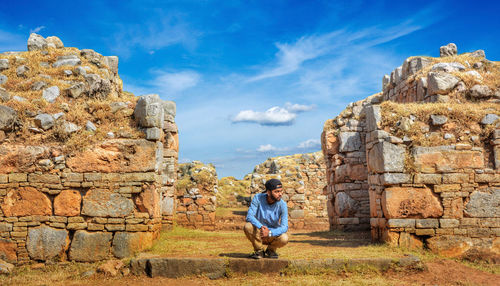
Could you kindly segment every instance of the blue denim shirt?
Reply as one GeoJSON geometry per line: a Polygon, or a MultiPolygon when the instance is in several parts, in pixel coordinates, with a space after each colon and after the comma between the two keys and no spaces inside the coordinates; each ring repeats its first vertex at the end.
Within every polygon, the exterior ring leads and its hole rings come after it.
{"type": "Polygon", "coordinates": [[[249,222],[256,227],[260,229],[263,225],[269,228],[271,232],[272,236],[278,236],[288,231],[288,212],[286,203],[282,199],[270,205],[267,201],[267,193],[259,193],[254,196],[247,214],[246,221],[249,222]]]}

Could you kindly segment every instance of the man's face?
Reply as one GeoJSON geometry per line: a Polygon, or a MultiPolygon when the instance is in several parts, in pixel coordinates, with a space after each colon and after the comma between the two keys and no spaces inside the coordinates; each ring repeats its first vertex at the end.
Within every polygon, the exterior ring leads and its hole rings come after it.
{"type": "Polygon", "coordinates": [[[268,191],[268,193],[271,197],[273,201],[279,201],[282,197],[283,190],[282,187],[280,187],[271,191],[268,191]]]}

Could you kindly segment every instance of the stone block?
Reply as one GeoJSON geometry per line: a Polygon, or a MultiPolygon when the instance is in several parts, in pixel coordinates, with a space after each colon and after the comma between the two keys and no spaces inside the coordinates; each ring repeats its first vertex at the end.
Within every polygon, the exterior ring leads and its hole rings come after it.
{"type": "Polygon", "coordinates": [[[151,247],[153,243],[153,234],[150,232],[136,232],[132,233],[122,232],[117,232],[114,236],[112,246],[113,255],[118,258],[124,258],[134,256],[138,252],[151,247]]]}
{"type": "Polygon", "coordinates": [[[10,184],[11,183],[16,182],[27,182],[27,174],[23,173],[12,173],[8,175],[10,184]]]}
{"type": "Polygon", "coordinates": [[[100,173],[85,173],[84,176],[85,181],[98,181],[102,180],[102,174],[100,173]]]}
{"type": "Polygon", "coordinates": [[[151,270],[149,272],[150,277],[164,277],[175,278],[193,275],[204,275],[213,278],[219,278],[224,276],[225,272],[225,266],[224,259],[193,258],[152,258],[147,261],[147,269],[151,270]]]}
{"type": "Polygon", "coordinates": [[[30,258],[36,260],[40,260],[45,261],[50,260],[55,258],[60,260],[64,258],[64,253],[68,248],[70,240],[68,235],[68,231],[55,229],[47,226],[40,226],[42,227],[32,228],[28,231],[28,236],[26,245],[30,258]]]}
{"type": "Polygon", "coordinates": [[[79,230],[75,232],[73,240],[71,244],[69,255],[70,260],[82,262],[93,262],[106,259],[108,258],[110,251],[111,241],[112,237],[112,233],[106,232],[88,232],[83,230],[79,230]]]}
{"type": "Polygon", "coordinates": [[[460,225],[460,221],[457,219],[451,219],[441,218],[443,219],[439,219],[439,225],[443,228],[451,228],[458,227],[460,225]]]}
{"type": "Polygon", "coordinates": [[[378,105],[370,105],[365,108],[366,112],[366,116],[367,130],[369,132],[379,129],[381,122],[381,115],[380,106],[378,105]]]}
{"type": "Polygon", "coordinates": [[[335,212],[338,217],[352,217],[358,212],[360,205],[356,200],[352,199],[349,195],[344,192],[340,192],[336,194],[335,199],[335,206],[334,204],[335,212]]]}
{"type": "Polygon", "coordinates": [[[88,216],[111,217],[125,217],[131,214],[134,209],[134,205],[132,200],[128,199],[117,193],[112,192],[108,190],[92,189],[84,196],[83,201],[82,214],[88,216]]]}
{"type": "Polygon", "coordinates": [[[469,181],[469,174],[465,173],[452,173],[448,174],[443,174],[443,184],[457,184],[468,183],[469,181]]]}
{"type": "Polygon", "coordinates": [[[500,182],[500,174],[475,174],[475,182],[480,183],[496,183],[500,182]]]}
{"type": "Polygon", "coordinates": [[[437,219],[417,219],[416,222],[416,228],[438,228],[439,226],[439,220],[437,219]]]}
{"type": "Polygon", "coordinates": [[[368,167],[369,171],[377,173],[392,172],[397,172],[401,173],[404,172],[405,148],[404,146],[392,144],[384,141],[385,142],[380,142],[374,145],[368,154],[368,167]]]}
{"type": "Polygon", "coordinates": [[[395,185],[400,184],[411,183],[411,176],[410,174],[400,173],[384,173],[380,176],[382,185],[395,185]]]}
{"type": "Polygon", "coordinates": [[[436,230],[427,228],[425,229],[416,229],[415,234],[418,236],[433,236],[435,235],[435,231],[436,230]]]}
{"type": "Polygon", "coordinates": [[[81,197],[80,192],[76,190],[63,190],[60,194],[55,197],[54,202],[54,214],[58,216],[76,216],[80,215],[81,197]]]}
{"type": "Polygon", "coordinates": [[[414,228],[415,226],[415,219],[388,219],[387,222],[387,226],[393,228],[414,228]]]}
{"type": "Polygon", "coordinates": [[[460,236],[446,235],[436,236],[431,238],[427,240],[427,247],[432,251],[441,255],[449,257],[460,257],[473,246],[472,239],[467,237],[460,236]]]}
{"type": "Polygon", "coordinates": [[[86,229],[87,227],[87,223],[68,223],[67,227],[66,228],[70,230],[79,230],[86,229]]]}
{"type": "Polygon", "coordinates": [[[160,196],[153,184],[145,187],[141,193],[136,198],[135,202],[137,209],[141,212],[146,212],[152,217],[161,217],[160,200],[160,196]]]}
{"type": "Polygon", "coordinates": [[[161,204],[162,215],[173,215],[174,213],[174,198],[170,197],[163,197],[161,204]]]}
{"type": "Polygon", "coordinates": [[[60,178],[58,175],[52,174],[40,174],[30,173],[28,176],[28,181],[34,183],[38,183],[55,184],[59,184],[60,182],[60,178]]]}
{"type": "Polygon", "coordinates": [[[466,206],[464,211],[468,216],[473,217],[500,217],[500,188],[492,188],[487,191],[475,191],[471,193],[469,201],[466,206]]]}
{"type": "Polygon", "coordinates": [[[148,231],[149,229],[148,225],[136,224],[126,224],[126,229],[125,229],[128,233],[128,231],[133,232],[148,231]]]}
{"type": "Polygon", "coordinates": [[[417,173],[414,177],[414,183],[419,184],[441,184],[442,176],[443,175],[437,174],[428,174],[417,173]]]}
{"type": "Polygon", "coordinates": [[[125,224],[108,224],[106,225],[105,226],[106,230],[111,231],[124,231],[125,229],[125,224]]]}
{"type": "Polygon", "coordinates": [[[459,151],[444,147],[415,147],[412,152],[417,171],[424,173],[432,173],[455,172],[464,169],[479,169],[484,167],[484,159],[481,151],[473,150],[459,150],[459,151]]]}
{"type": "Polygon", "coordinates": [[[340,152],[350,152],[359,150],[361,147],[361,138],[359,133],[357,132],[340,132],[339,137],[340,142],[339,149],[340,152]]]}
{"type": "Polygon", "coordinates": [[[448,94],[460,81],[460,79],[448,73],[444,72],[431,72],[427,74],[428,91],[429,95],[442,94],[448,94]]]}
{"type": "Polygon", "coordinates": [[[31,187],[21,187],[21,188],[14,190],[9,191],[5,197],[2,204],[0,206],[5,216],[18,216],[41,215],[52,215],[52,205],[48,197],[44,194],[31,187]]]}
{"type": "Polygon", "coordinates": [[[1,239],[0,237],[0,260],[3,260],[10,263],[17,263],[17,244],[15,241],[7,239],[1,239]]]}
{"type": "Polygon", "coordinates": [[[83,174],[81,173],[65,173],[64,176],[66,181],[71,182],[82,182],[83,180],[83,174]]]}
{"type": "Polygon", "coordinates": [[[457,192],[461,190],[461,185],[459,184],[443,184],[439,185],[435,185],[434,187],[434,191],[437,193],[450,192],[457,192]]]}
{"type": "Polygon", "coordinates": [[[146,139],[149,140],[154,140],[152,141],[160,140],[160,139],[162,136],[162,131],[160,128],[156,127],[146,128],[146,139]]]}
{"type": "Polygon", "coordinates": [[[423,247],[423,242],[416,236],[412,234],[406,232],[402,232],[400,233],[399,242],[399,246],[404,248],[413,249],[422,249],[423,247]]]}
{"type": "Polygon", "coordinates": [[[162,101],[157,94],[149,94],[141,96],[136,105],[134,112],[134,117],[141,127],[154,127],[163,128],[164,115],[164,111],[162,101]]]}
{"type": "Polygon", "coordinates": [[[421,218],[440,217],[443,213],[443,208],[437,196],[433,194],[431,190],[426,187],[422,188],[402,187],[394,187],[390,188],[387,188],[382,195],[382,208],[386,218],[403,218],[407,217],[416,218],[421,218]]]}

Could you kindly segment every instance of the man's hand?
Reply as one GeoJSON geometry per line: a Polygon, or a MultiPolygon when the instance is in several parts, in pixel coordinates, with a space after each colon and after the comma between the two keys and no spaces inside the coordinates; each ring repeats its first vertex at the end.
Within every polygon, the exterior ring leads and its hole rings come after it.
{"type": "Polygon", "coordinates": [[[266,226],[262,226],[260,230],[260,232],[261,238],[265,238],[269,236],[269,230],[266,226]]]}

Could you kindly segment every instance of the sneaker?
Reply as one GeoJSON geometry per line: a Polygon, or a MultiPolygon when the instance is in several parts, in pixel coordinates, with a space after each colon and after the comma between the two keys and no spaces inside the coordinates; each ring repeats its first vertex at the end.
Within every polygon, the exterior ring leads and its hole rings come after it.
{"type": "Polygon", "coordinates": [[[276,251],[268,249],[265,252],[265,257],[273,259],[278,259],[279,257],[279,256],[276,252],[276,251]]]}
{"type": "Polygon", "coordinates": [[[260,259],[264,257],[264,251],[262,250],[258,251],[254,251],[249,257],[255,259],[260,259]]]}

